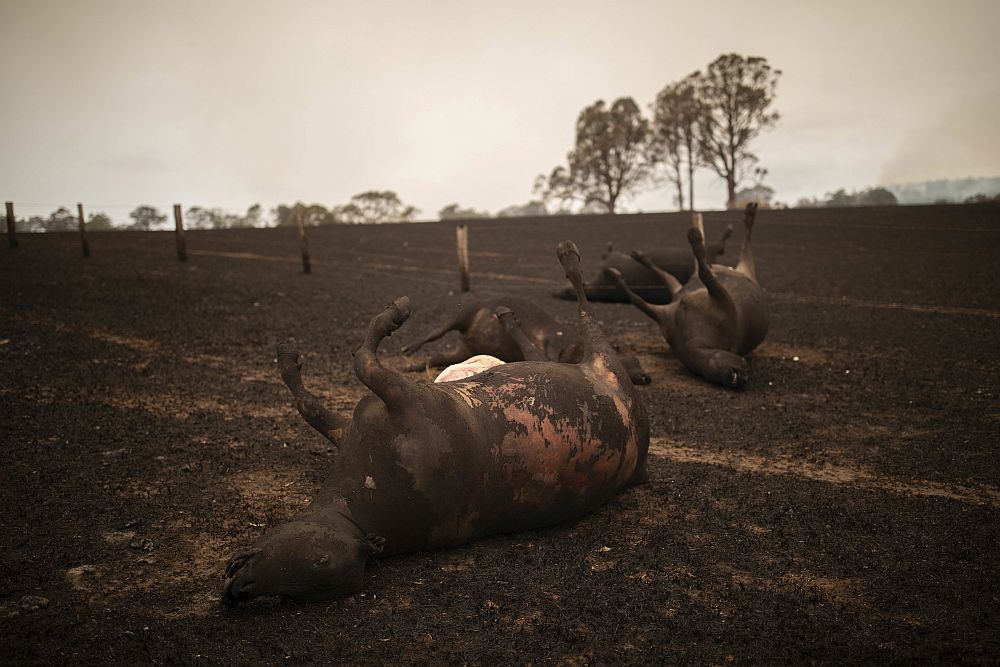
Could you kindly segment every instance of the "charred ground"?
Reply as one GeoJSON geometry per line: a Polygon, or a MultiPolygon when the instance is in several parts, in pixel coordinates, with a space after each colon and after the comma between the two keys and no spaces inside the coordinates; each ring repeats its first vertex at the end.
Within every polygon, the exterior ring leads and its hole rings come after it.
{"type": "MultiPolygon", "coordinates": [[[[772,297],[772,331],[754,355],[750,386],[737,394],[694,379],[668,354],[655,326],[630,305],[596,304],[607,332],[639,355],[655,382],[639,389],[649,408],[653,437],[649,484],[625,492],[594,516],[567,526],[487,539],[463,548],[387,559],[370,567],[365,594],[326,604],[261,603],[230,612],[216,606],[225,564],[233,553],[297,512],[322,481],[331,452],[293,410],[274,363],[273,343],[291,335],[302,341],[307,386],[346,411],[365,393],[348,363],[370,317],[395,296],[408,294],[418,310],[382,350],[389,355],[430,323],[457,280],[453,224],[330,227],[310,231],[314,275],[302,276],[293,229],[188,233],[189,263],[176,262],[170,233],[92,234],[93,257],[83,260],[74,234],[23,235],[18,251],[0,251],[0,429],[6,449],[0,488],[0,632],[3,662],[564,662],[816,662],[941,660],[993,663],[1000,659],[1000,461],[996,450],[1000,428],[1000,209],[993,205],[760,212],[754,237],[760,281],[772,297]]],[[[548,295],[565,284],[553,248],[569,237],[581,247],[586,274],[609,239],[619,248],[684,243],[685,215],[472,222],[469,235],[475,290],[533,296],[565,322],[573,323],[574,305],[548,295]]],[[[709,236],[740,218],[739,213],[705,215],[709,236]]]]}

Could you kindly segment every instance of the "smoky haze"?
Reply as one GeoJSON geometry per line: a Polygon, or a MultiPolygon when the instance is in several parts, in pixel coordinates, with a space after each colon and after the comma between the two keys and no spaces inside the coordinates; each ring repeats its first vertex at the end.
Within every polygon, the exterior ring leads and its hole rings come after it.
{"type": "Polygon", "coordinates": [[[931,120],[924,126],[912,129],[905,133],[898,148],[888,159],[881,174],[882,182],[890,184],[912,182],[920,180],[961,176],[1000,174],[1000,125],[997,121],[997,113],[1000,108],[1000,89],[959,100],[939,118],[931,120]]]}
{"type": "MultiPolygon", "coordinates": [[[[769,3],[763,7],[728,1],[700,7],[657,2],[480,2],[171,2],[95,0],[91,2],[5,2],[0,9],[5,35],[0,65],[6,101],[0,108],[1,179],[5,198],[51,209],[81,201],[104,207],[119,220],[136,204],[221,206],[235,209],[300,200],[334,206],[367,189],[391,189],[430,218],[450,202],[492,211],[529,200],[534,177],[562,162],[572,145],[576,115],[595,100],[631,96],[646,110],[661,88],[727,52],[763,56],[784,72],[776,96],[782,122],[753,145],[779,200],[789,202],[839,187],[858,188],[886,182],[1000,174],[997,124],[988,112],[1000,103],[1000,53],[994,33],[1000,22],[1000,3],[769,3]]],[[[725,189],[704,170],[697,179],[697,206],[720,207],[725,189]]],[[[665,187],[626,203],[631,210],[673,208],[672,193],[665,187]]]]}

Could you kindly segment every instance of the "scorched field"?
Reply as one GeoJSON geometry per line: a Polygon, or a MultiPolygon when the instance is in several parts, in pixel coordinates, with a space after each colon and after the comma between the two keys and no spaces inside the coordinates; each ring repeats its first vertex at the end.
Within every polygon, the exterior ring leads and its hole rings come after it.
{"type": "MultiPolygon", "coordinates": [[[[362,595],[311,605],[264,599],[234,610],[218,606],[227,559],[300,510],[319,487],[334,452],[297,414],[275,368],[274,343],[293,335],[301,344],[306,384],[336,410],[348,411],[365,392],[349,361],[370,319],[393,297],[409,295],[414,316],[380,350],[388,365],[402,366],[398,349],[430,325],[458,284],[453,223],[310,228],[312,275],[302,275],[295,229],[188,232],[189,262],[177,262],[171,232],[91,234],[92,257],[83,259],[75,234],[21,235],[18,250],[0,248],[0,405],[4,463],[0,469],[0,663],[460,663],[487,664],[967,662],[995,664],[1000,658],[1000,207],[987,205],[761,211],[754,234],[759,280],[771,297],[771,333],[753,355],[750,384],[736,393],[693,377],[674,359],[655,325],[629,304],[594,304],[607,334],[638,355],[654,383],[639,388],[651,417],[650,481],[620,494],[600,511],[571,525],[487,538],[464,547],[373,561],[362,595]]],[[[481,293],[527,295],[571,326],[575,305],[549,296],[567,284],[555,255],[557,241],[571,238],[582,248],[584,276],[593,273],[608,240],[618,249],[684,244],[688,215],[647,215],[470,222],[472,287],[481,293]]],[[[710,241],[730,221],[737,227],[727,258],[734,257],[742,237],[739,211],[704,216],[710,241]]]]}

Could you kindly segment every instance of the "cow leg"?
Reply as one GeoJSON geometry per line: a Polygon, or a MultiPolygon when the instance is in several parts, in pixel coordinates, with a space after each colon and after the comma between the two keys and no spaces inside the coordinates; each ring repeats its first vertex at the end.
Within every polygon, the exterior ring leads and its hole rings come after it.
{"type": "Polygon", "coordinates": [[[612,279],[625,294],[633,305],[655,321],[661,324],[666,320],[670,318],[672,309],[667,306],[652,304],[644,300],[631,289],[618,269],[609,267],[604,270],[605,275],[612,279]]]}
{"type": "Polygon", "coordinates": [[[707,261],[704,240],[701,230],[693,226],[689,231],[688,238],[698,265],[698,276],[707,289],[714,302],[721,308],[727,319],[729,326],[729,334],[735,342],[739,329],[738,311],[731,295],[718,280],[707,261]]]}
{"type": "Polygon", "coordinates": [[[410,372],[417,371],[422,371],[428,368],[434,368],[447,366],[464,361],[473,355],[466,344],[461,338],[449,344],[444,350],[433,353],[428,358],[421,360],[415,361],[404,366],[403,370],[410,372]]]}
{"type": "Polygon", "coordinates": [[[616,343],[612,345],[618,356],[619,360],[634,384],[639,385],[647,385],[651,383],[651,377],[641,366],[639,359],[633,354],[622,352],[620,348],[616,343]]]}
{"type": "Polygon", "coordinates": [[[444,350],[434,354],[419,368],[430,367],[443,367],[462,362],[474,355],[464,341],[460,339],[444,350]]]}
{"type": "Polygon", "coordinates": [[[411,311],[410,300],[404,296],[395,300],[371,320],[364,341],[352,357],[357,378],[389,406],[405,409],[407,392],[413,386],[412,382],[397,372],[384,368],[377,359],[377,349],[382,340],[396,330],[409,318],[411,311]]]}
{"type": "Polygon", "coordinates": [[[557,247],[557,255],[566,275],[573,287],[577,297],[582,341],[584,346],[583,355],[580,363],[586,363],[596,358],[611,359],[615,353],[609,341],[591,313],[580,268],[580,254],[576,245],[571,241],[563,241],[557,247]]]}
{"type": "Polygon", "coordinates": [[[745,237],[741,249],[740,258],[735,270],[747,276],[756,283],[757,281],[755,269],[755,263],[751,245],[751,241],[757,208],[756,202],[751,202],[746,206],[744,219],[745,237]]]}
{"type": "Polygon", "coordinates": [[[673,275],[659,267],[654,263],[641,251],[637,250],[633,250],[630,254],[633,259],[655,274],[662,284],[668,288],[672,299],[682,290],[683,286],[673,275]]]}
{"type": "Polygon", "coordinates": [[[546,355],[526,336],[521,327],[514,314],[509,308],[502,306],[497,308],[494,313],[506,332],[514,341],[518,345],[525,361],[547,361],[546,355]]]}
{"type": "Polygon", "coordinates": [[[745,359],[730,351],[699,346],[695,343],[677,351],[677,356],[690,371],[711,381],[731,389],[738,389],[747,385],[749,366],[745,359]]]}
{"type": "Polygon", "coordinates": [[[726,244],[733,233],[733,227],[730,223],[724,230],[717,243],[713,246],[709,246],[707,249],[707,255],[709,263],[716,263],[717,258],[725,254],[725,248],[726,244]]]}
{"type": "Polygon", "coordinates": [[[433,329],[427,334],[419,340],[404,346],[400,349],[403,355],[410,354],[416,351],[424,345],[440,338],[452,330],[457,328],[459,323],[454,320],[449,320],[439,325],[433,329]]]}
{"type": "Polygon", "coordinates": [[[280,373],[283,380],[295,399],[295,407],[303,418],[315,429],[337,447],[344,428],[350,424],[350,418],[335,413],[323,406],[318,398],[304,387],[301,376],[301,365],[298,348],[294,339],[289,339],[278,344],[277,349],[277,356],[280,373]]]}

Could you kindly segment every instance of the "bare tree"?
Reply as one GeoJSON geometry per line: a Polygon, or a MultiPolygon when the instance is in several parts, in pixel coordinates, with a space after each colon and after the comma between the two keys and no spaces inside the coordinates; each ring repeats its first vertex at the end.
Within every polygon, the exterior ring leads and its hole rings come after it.
{"type": "Polygon", "coordinates": [[[547,177],[541,175],[536,181],[536,189],[547,202],[554,199],[564,203],[575,200],[582,202],[584,210],[596,206],[610,213],[614,213],[621,197],[631,195],[648,182],[651,174],[651,162],[649,153],[650,125],[632,98],[619,98],[609,108],[600,100],[585,108],[577,118],[575,147],[567,155],[568,165],[556,167],[547,177]]]}
{"type": "Polygon", "coordinates": [[[749,149],[749,144],[761,131],[774,125],[779,118],[779,113],[770,110],[780,72],[771,68],[766,59],[761,57],[745,57],[734,53],[720,56],[708,66],[704,74],[696,73],[697,95],[703,107],[698,137],[698,151],[705,164],[727,183],[727,207],[735,207],[737,188],[758,160],[749,149]]]}

